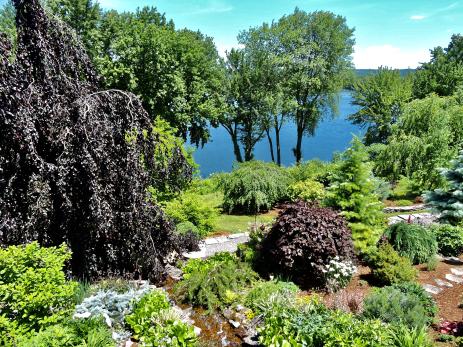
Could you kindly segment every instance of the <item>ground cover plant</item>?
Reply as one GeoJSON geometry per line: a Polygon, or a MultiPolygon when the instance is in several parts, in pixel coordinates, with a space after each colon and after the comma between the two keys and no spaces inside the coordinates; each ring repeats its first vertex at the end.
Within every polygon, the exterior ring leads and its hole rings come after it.
{"type": "Polygon", "coordinates": [[[244,294],[244,289],[249,288],[258,279],[258,275],[252,270],[249,264],[239,261],[236,257],[232,256],[227,253],[220,253],[206,260],[191,260],[183,267],[184,275],[184,279],[179,282],[174,289],[175,294],[181,301],[189,303],[195,306],[201,306],[205,308],[210,312],[216,309],[222,309],[238,300],[239,296],[244,294]]]}
{"type": "Polygon", "coordinates": [[[340,214],[329,208],[324,208],[301,201],[286,206],[262,241],[260,255],[265,268],[260,268],[261,271],[287,277],[297,283],[311,287],[318,286],[324,287],[327,283],[324,274],[325,266],[336,257],[342,261],[352,260],[354,255],[351,231],[347,227],[345,220],[340,214]]]}

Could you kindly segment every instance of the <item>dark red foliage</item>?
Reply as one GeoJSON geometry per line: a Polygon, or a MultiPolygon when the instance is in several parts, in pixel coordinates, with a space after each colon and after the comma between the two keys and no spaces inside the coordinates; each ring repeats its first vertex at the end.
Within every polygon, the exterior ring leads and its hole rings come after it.
{"type": "Polygon", "coordinates": [[[267,272],[290,278],[297,283],[307,287],[321,287],[325,284],[322,270],[329,261],[337,255],[344,260],[353,260],[354,254],[351,232],[348,228],[345,219],[332,209],[299,201],[293,204],[288,204],[280,214],[272,228],[263,241],[261,246],[262,262],[267,272]]]}
{"type": "Polygon", "coordinates": [[[43,245],[55,245],[66,242],[73,252],[72,271],[75,276],[90,278],[112,275],[131,276],[137,274],[152,280],[160,280],[164,269],[164,258],[173,251],[181,252],[171,224],[158,207],[147,201],[147,186],[158,188],[170,180],[174,188],[180,173],[184,175],[181,180],[191,178],[191,168],[179,150],[174,150],[168,164],[155,162],[153,153],[159,136],[152,131],[150,118],[135,95],[117,90],[99,91],[99,80],[84,49],[74,33],[61,23],[47,18],[38,0],[13,0],[17,13],[18,46],[13,58],[10,43],[0,34],[0,240],[3,245],[18,244],[37,240],[43,245]],[[132,137],[132,142],[126,139],[128,132],[132,137]]]}

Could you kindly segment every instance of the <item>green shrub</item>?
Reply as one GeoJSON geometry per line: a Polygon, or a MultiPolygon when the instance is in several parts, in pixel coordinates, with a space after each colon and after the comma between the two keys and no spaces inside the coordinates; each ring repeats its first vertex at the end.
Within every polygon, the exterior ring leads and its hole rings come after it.
{"type": "Polygon", "coordinates": [[[184,193],[177,198],[166,203],[164,210],[168,216],[170,216],[175,222],[177,224],[188,222],[192,223],[196,227],[199,232],[199,236],[204,236],[213,231],[215,227],[219,212],[217,209],[207,204],[201,196],[194,193],[184,193]]]}
{"type": "Polygon", "coordinates": [[[175,295],[181,300],[195,305],[204,307],[211,311],[218,308],[223,308],[236,300],[241,292],[252,285],[258,278],[257,274],[254,272],[248,264],[240,262],[234,259],[219,260],[215,259],[196,262],[190,264],[184,277],[174,288],[175,295]]]}
{"type": "Polygon", "coordinates": [[[416,328],[408,328],[402,325],[398,325],[393,327],[393,343],[395,347],[430,347],[434,346],[433,342],[428,335],[426,327],[416,328]]]}
{"type": "Polygon", "coordinates": [[[434,232],[436,236],[438,247],[439,253],[445,256],[459,256],[463,251],[463,227],[458,227],[447,224],[436,224],[431,227],[432,232],[434,232]]]}
{"type": "Polygon", "coordinates": [[[429,258],[437,253],[438,248],[435,234],[431,230],[416,224],[412,224],[402,222],[391,225],[386,231],[385,235],[394,248],[400,255],[408,258],[414,264],[420,264],[426,262],[429,258]]]}
{"type": "Polygon", "coordinates": [[[68,314],[72,308],[77,283],[68,281],[63,270],[66,262],[71,258],[71,254],[65,245],[58,247],[42,248],[35,242],[24,246],[11,246],[5,249],[0,249],[0,339],[5,341],[12,340],[16,330],[25,333],[43,328],[61,321],[68,314]]]}
{"type": "Polygon", "coordinates": [[[184,222],[182,222],[176,225],[176,232],[181,235],[185,235],[189,233],[190,232],[194,234],[195,235],[201,235],[201,234],[198,228],[192,223],[188,221],[184,222]]]}
{"type": "Polygon", "coordinates": [[[355,137],[350,148],[345,151],[341,158],[338,169],[333,176],[331,184],[328,190],[327,197],[325,204],[341,210],[343,215],[349,223],[355,248],[360,254],[365,254],[374,248],[379,239],[385,223],[385,218],[382,210],[383,205],[375,191],[377,187],[373,179],[372,168],[369,162],[369,155],[365,147],[359,139],[355,137]]]}
{"type": "Polygon", "coordinates": [[[437,267],[439,263],[439,258],[436,256],[438,255],[432,255],[426,262],[426,270],[428,271],[432,271],[436,270],[437,267]]]}
{"type": "Polygon", "coordinates": [[[374,176],[372,178],[374,185],[374,192],[380,199],[382,201],[386,200],[392,193],[391,184],[387,181],[382,178],[374,176]]]}
{"type": "Polygon", "coordinates": [[[426,307],[427,299],[423,293],[419,292],[413,287],[392,287],[377,288],[365,298],[362,316],[368,319],[379,319],[387,323],[398,324],[402,324],[410,328],[421,328],[427,326],[432,322],[434,315],[430,316],[430,306],[426,307]]]}
{"type": "Polygon", "coordinates": [[[91,319],[75,320],[66,321],[60,324],[50,326],[42,330],[34,336],[29,338],[21,338],[17,343],[17,347],[115,347],[116,343],[113,341],[111,332],[101,317],[100,319],[92,318],[91,319]]]}
{"type": "Polygon", "coordinates": [[[326,193],[323,184],[313,180],[309,179],[308,180],[295,182],[288,187],[288,191],[289,197],[291,201],[295,201],[299,200],[310,201],[320,200],[324,199],[326,193]]]}
{"type": "Polygon", "coordinates": [[[268,302],[271,297],[277,295],[283,296],[294,297],[297,292],[299,292],[299,288],[294,283],[275,280],[270,281],[259,282],[253,286],[251,290],[245,295],[244,302],[245,306],[251,309],[255,312],[260,312],[260,306],[264,303],[268,302]]]}
{"type": "Polygon", "coordinates": [[[392,285],[393,288],[397,289],[403,293],[408,295],[412,295],[416,297],[420,302],[424,308],[427,316],[430,318],[430,322],[437,314],[438,308],[435,301],[430,294],[427,293],[421,285],[415,282],[405,282],[392,285]]]}
{"type": "Polygon", "coordinates": [[[198,270],[202,270],[206,271],[211,268],[218,264],[220,264],[229,261],[233,262],[237,262],[238,260],[237,256],[231,253],[227,252],[218,252],[212,256],[205,259],[190,259],[181,266],[181,269],[183,273],[183,278],[188,278],[193,272],[198,270]]]}
{"type": "Polygon", "coordinates": [[[248,213],[257,213],[264,210],[269,210],[278,202],[287,197],[287,188],[290,182],[290,178],[286,171],[273,163],[266,163],[258,161],[254,161],[238,164],[222,183],[222,188],[224,192],[224,201],[223,206],[225,211],[231,212],[248,213]]]}
{"type": "Polygon", "coordinates": [[[377,320],[361,320],[350,314],[339,311],[330,311],[316,300],[312,300],[307,303],[299,304],[287,300],[269,306],[268,310],[263,313],[264,323],[259,330],[259,340],[262,345],[279,347],[292,346],[312,346],[349,347],[353,346],[372,347],[379,347],[392,346],[392,333],[390,327],[377,320]]]}
{"type": "Polygon", "coordinates": [[[310,180],[316,181],[327,185],[330,176],[336,169],[336,164],[315,159],[316,160],[310,160],[288,168],[287,170],[291,177],[294,182],[310,180]]]}
{"type": "Polygon", "coordinates": [[[394,202],[395,206],[403,207],[407,206],[411,206],[415,203],[413,201],[404,199],[399,199],[401,200],[395,200],[394,202]]]}
{"type": "Polygon", "coordinates": [[[401,256],[396,252],[390,244],[384,243],[379,246],[377,250],[370,254],[368,258],[369,264],[372,270],[372,274],[375,280],[384,285],[388,285],[396,283],[407,282],[416,280],[418,273],[416,269],[412,265],[409,259],[401,256]]]}
{"type": "Polygon", "coordinates": [[[196,336],[193,327],[182,322],[180,318],[172,309],[165,293],[160,290],[154,290],[142,297],[135,305],[132,314],[126,316],[126,322],[135,333],[135,337],[141,341],[142,345],[153,346],[168,346],[179,347],[196,346],[196,336]]]}

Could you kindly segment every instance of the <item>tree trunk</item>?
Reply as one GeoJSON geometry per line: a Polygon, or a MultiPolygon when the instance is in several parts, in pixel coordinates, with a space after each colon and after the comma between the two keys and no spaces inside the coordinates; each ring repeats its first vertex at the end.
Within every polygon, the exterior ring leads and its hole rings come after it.
{"type": "Polygon", "coordinates": [[[280,130],[279,126],[276,126],[275,129],[276,143],[277,159],[277,163],[280,167],[281,165],[281,152],[280,135],[280,130]]]}
{"type": "Polygon", "coordinates": [[[232,140],[235,157],[238,162],[243,162],[243,160],[240,147],[239,146],[238,140],[236,132],[232,133],[234,134],[230,134],[232,140]]]}
{"type": "Polygon", "coordinates": [[[271,160],[274,162],[275,162],[275,158],[274,153],[273,142],[270,133],[270,129],[267,129],[265,130],[266,132],[269,145],[270,152],[271,156],[271,160]]]}
{"type": "Polygon", "coordinates": [[[302,115],[300,114],[299,113],[296,119],[297,125],[297,139],[296,146],[293,150],[297,165],[301,162],[302,156],[302,142],[304,129],[304,125],[302,120],[301,119],[302,115]]]}

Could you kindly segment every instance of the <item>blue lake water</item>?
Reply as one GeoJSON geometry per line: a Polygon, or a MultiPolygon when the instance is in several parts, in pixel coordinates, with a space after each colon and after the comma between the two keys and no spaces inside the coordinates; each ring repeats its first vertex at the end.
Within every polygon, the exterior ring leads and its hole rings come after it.
{"type": "MultiPolygon", "coordinates": [[[[304,136],[302,149],[304,160],[314,159],[331,160],[334,153],[343,151],[348,147],[353,135],[363,136],[364,131],[358,127],[352,124],[347,120],[347,116],[357,111],[358,107],[351,104],[352,97],[349,91],[344,91],[339,94],[338,101],[338,113],[334,118],[328,114],[324,118],[319,124],[313,137],[304,136]]],[[[235,160],[232,143],[228,133],[223,127],[211,128],[211,140],[202,148],[198,148],[194,154],[194,159],[200,166],[200,172],[202,177],[206,177],[215,172],[230,171],[235,160]]],[[[281,134],[281,146],[282,164],[286,166],[294,165],[295,161],[292,150],[295,146],[296,140],[296,130],[294,122],[288,122],[282,127],[281,134]]],[[[256,145],[254,154],[256,160],[271,161],[268,142],[266,137],[256,145]]]]}

